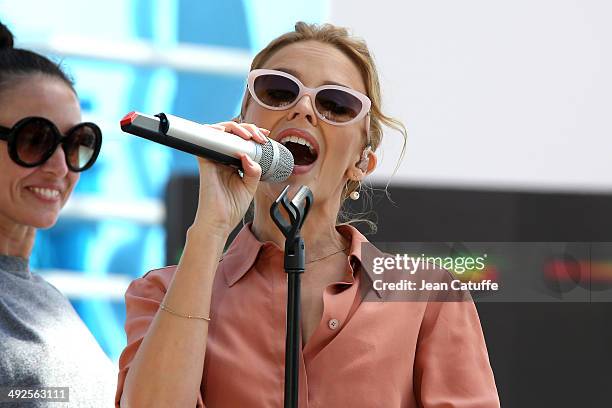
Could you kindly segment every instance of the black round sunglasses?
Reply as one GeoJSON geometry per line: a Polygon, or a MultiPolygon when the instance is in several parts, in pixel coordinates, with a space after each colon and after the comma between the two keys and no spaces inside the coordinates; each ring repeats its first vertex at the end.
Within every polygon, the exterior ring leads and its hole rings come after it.
{"type": "Polygon", "coordinates": [[[38,117],[26,117],[17,122],[12,128],[0,126],[0,140],[7,140],[9,155],[14,162],[24,167],[34,167],[45,163],[54,153],[60,143],[65,153],[66,164],[72,172],[82,172],[93,165],[99,154],[102,142],[102,133],[98,126],[90,122],[81,123],[71,128],[65,136],[61,134],[55,124],[46,118],[38,117]]]}

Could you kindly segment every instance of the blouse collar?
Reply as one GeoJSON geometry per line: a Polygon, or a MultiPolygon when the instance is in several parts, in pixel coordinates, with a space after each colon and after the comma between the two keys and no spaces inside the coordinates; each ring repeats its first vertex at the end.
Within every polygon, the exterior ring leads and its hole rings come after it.
{"type": "Polygon", "coordinates": [[[14,256],[4,255],[0,255],[0,270],[5,271],[24,278],[28,278],[30,276],[29,263],[28,259],[20,257],[14,256]]]}
{"type": "MultiPolygon", "coordinates": [[[[252,222],[244,225],[223,256],[221,261],[223,268],[226,281],[229,286],[233,285],[245,275],[252,267],[255,263],[263,247],[267,244],[272,245],[281,252],[283,251],[276,245],[272,243],[265,243],[258,240],[251,230],[252,222]]],[[[370,268],[362,268],[362,248],[367,245],[368,254],[367,258],[370,258],[372,251],[375,256],[382,256],[382,253],[373,245],[353,226],[346,224],[336,226],[337,231],[350,241],[348,258],[350,267],[353,271],[362,270],[372,283],[377,278],[372,273],[370,268]]],[[[374,290],[380,298],[380,292],[374,290]]]]}

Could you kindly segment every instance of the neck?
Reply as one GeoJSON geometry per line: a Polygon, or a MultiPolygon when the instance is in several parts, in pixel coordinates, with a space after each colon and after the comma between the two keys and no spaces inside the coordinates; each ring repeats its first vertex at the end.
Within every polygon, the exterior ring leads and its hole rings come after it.
{"type": "MultiPolygon", "coordinates": [[[[300,233],[306,245],[306,262],[326,256],[333,252],[346,248],[351,243],[346,239],[335,228],[338,209],[324,203],[317,204],[316,202],[311,208],[300,233]]],[[[269,209],[273,201],[264,200],[265,202],[256,202],[252,230],[256,237],[262,242],[269,241],[274,242],[279,248],[284,249],[285,242],[285,238],[276,225],[270,216],[269,209]]],[[[283,215],[286,215],[282,209],[283,215]]]]}
{"type": "Polygon", "coordinates": [[[0,255],[18,256],[24,258],[29,258],[34,244],[36,229],[30,226],[18,224],[6,218],[4,215],[0,214],[0,255]]]}

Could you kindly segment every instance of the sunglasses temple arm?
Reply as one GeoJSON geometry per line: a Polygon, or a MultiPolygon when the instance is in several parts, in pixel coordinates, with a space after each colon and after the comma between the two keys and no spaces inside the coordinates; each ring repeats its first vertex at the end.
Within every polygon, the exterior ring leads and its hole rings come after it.
{"type": "Polygon", "coordinates": [[[366,138],[367,146],[365,147],[371,147],[371,143],[370,126],[370,120],[371,114],[369,111],[366,115],[365,126],[366,134],[366,138]]]}
{"type": "Polygon", "coordinates": [[[1,126],[0,127],[0,140],[8,140],[8,137],[12,129],[1,126]]]}

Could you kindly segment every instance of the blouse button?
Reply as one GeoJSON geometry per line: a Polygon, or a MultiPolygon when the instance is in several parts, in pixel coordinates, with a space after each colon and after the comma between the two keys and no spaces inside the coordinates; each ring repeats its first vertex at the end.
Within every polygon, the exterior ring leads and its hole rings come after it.
{"type": "Polygon", "coordinates": [[[333,318],[334,319],[330,319],[328,323],[328,327],[333,330],[337,329],[339,326],[339,322],[337,319],[333,318]]]}

